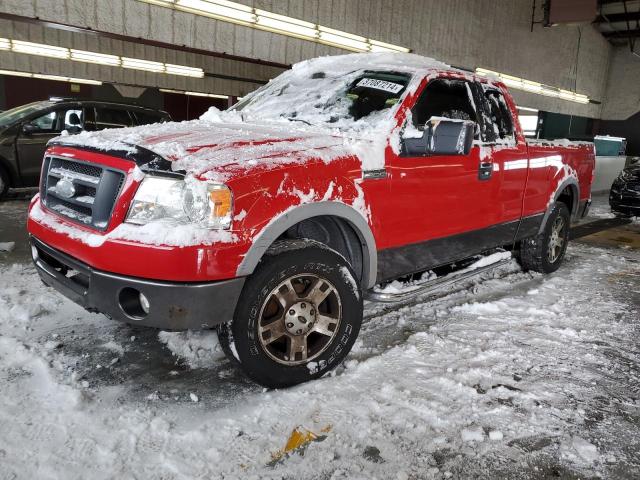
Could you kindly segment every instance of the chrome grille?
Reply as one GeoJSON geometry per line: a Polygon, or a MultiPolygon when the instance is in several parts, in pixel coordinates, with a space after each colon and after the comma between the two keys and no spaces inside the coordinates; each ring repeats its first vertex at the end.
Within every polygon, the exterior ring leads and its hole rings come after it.
{"type": "Polygon", "coordinates": [[[124,172],[107,167],[56,157],[46,157],[43,168],[42,184],[40,190],[43,204],[60,215],[74,222],[99,230],[105,230],[108,225],[112,212],[125,180],[124,172]]]}

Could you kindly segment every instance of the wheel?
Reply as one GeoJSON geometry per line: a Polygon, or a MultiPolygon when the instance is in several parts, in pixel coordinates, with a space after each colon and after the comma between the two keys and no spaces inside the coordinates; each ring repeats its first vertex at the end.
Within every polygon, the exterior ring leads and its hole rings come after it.
{"type": "Polygon", "coordinates": [[[5,171],[1,167],[0,170],[0,200],[2,200],[6,195],[8,191],[9,187],[9,178],[5,171]]]}
{"type": "Polygon", "coordinates": [[[556,271],[560,266],[564,258],[569,239],[570,221],[570,214],[567,206],[563,203],[555,203],[548,218],[543,232],[538,235],[526,239],[521,242],[518,259],[524,270],[531,270],[543,273],[550,273],[556,271]]]}
{"type": "Polygon", "coordinates": [[[361,327],[363,308],[362,295],[354,273],[345,258],[325,245],[311,239],[281,241],[269,249],[255,271],[246,281],[232,323],[219,327],[220,344],[232,362],[237,363],[250,378],[264,386],[271,388],[288,387],[320,377],[340,364],[353,346],[361,327]]]}

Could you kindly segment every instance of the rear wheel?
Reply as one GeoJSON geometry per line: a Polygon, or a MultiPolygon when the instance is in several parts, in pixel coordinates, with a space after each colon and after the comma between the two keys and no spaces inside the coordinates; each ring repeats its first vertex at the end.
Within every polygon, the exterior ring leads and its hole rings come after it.
{"type": "Polygon", "coordinates": [[[291,240],[277,243],[269,250],[252,276],[248,278],[238,303],[233,322],[219,327],[219,338],[223,349],[254,381],[271,388],[288,387],[319,377],[339,365],[349,352],[358,334],[362,320],[362,296],[353,271],[343,256],[314,240],[291,240]]]}
{"type": "Polygon", "coordinates": [[[567,206],[563,203],[556,203],[553,207],[549,216],[545,227],[542,233],[524,240],[521,243],[518,259],[523,269],[536,271],[542,273],[550,273],[556,271],[561,265],[565,255],[569,239],[570,221],[570,214],[567,206]]]}

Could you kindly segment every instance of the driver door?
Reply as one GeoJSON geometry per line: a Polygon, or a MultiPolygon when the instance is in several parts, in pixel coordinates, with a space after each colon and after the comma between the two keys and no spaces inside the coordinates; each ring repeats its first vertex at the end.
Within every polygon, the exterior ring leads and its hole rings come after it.
{"type": "Polygon", "coordinates": [[[52,110],[33,119],[24,124],[17,138],[16,147],[23,184],[27,186],[38,186],[43,158],[48,141],[61,134],[62,130],[67,130],[71,133],[78,133],[82,128],[82,109],[74,107],[64,109],[52,110]]]}
{"type": "MultiPolygon", "coordinates": [[[[448,263],[474,254],[482,250],[491,234],[491,227],[498,222],[499,208],[496,204],[499,192],[499,176],[493,174],[494,165],[484,163],[480,146],[474,144],[469,154],[438,155],[428,154],[409,154],[403,146],[401,154],[389,153],[387,159],[387,172],[391,179],[391,192],[390,199],[397,214],[390,222],[394,233],[395,245],[380,252],[379,265],[382,279],[419,271],[448,263]]],[[[480,104],[474,98],[478,93],[474,84],[462,79],[440,78],[431,81],[424,89],[413,107],[408,121],[414,124],[405,126],[405,130],[424,130],[424,125],[434,117],[472,121],[476,123],[476,138],[480,137],[480,117],[474,105],[480,104]]]]}

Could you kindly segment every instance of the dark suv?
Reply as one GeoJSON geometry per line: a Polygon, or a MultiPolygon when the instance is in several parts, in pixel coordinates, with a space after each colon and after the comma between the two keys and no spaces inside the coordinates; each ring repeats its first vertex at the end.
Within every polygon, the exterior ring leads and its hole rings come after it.
{"type": "Polygon", "coordinates": [[[38,185],[43,156],[48,141],[65,130],[70,134],[81,132],[149,124],[170,121],[171,117],[164,111],[126,104],[85,100],[53,98],[49,100],[31,103],[0,113],[0,199],[4,196],[10,187],[29,187],[38,185]]]}

